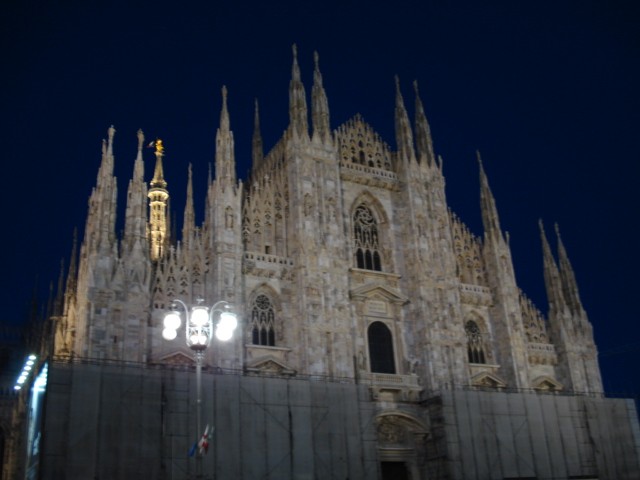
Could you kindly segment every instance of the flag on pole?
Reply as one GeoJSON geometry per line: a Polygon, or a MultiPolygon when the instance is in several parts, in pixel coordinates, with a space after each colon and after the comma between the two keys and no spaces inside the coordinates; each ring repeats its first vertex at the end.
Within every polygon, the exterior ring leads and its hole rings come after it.
{"type": "Polygon", "coordinates": [[[207,424],[204,432],[198,443],[198,446],[199,454],[202,455],[208,451],[209,443],[209,425],[207,424]]]}
{"type": "Polygon", "coordinates": [[[197,450],[200,456],[208,452],[209,443],[209,439],[212,432],[214,431],[212,427],[210,432],[208,423],[205,428],[204,432],[200,439],[195,442],[189,450],[188,454],[189,458],[195,455],[197,450]]]}
{"type": "Polygon", "coordinates": [[[197,440],[189,450],[188,455],[190,457],[194,456],[195,453],[197,448],[198,443],[197,440]]]}

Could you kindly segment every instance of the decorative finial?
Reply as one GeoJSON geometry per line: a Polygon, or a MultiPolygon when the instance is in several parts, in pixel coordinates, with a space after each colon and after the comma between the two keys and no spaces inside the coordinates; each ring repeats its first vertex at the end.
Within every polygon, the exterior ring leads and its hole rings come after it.
{"type": "Polygon", "coordinates": [[[163,143],[161,139],[156,139],[155,143],[154,141],[155,150],[156,148],[155,153],[156,155],[163,156],[164,154],[164,148],[163,143]]]}
{"type": "Polygon", "coordinates": [[[225,102],[226,104],[227,98],[227,89],[225,85],[223,85],[222,88],[222,92],[223,102],[225,102]]]}
{"type": "Polygon", "coordinates": [[[138,143],[138,151],[140,151],[142,150],[145,139],[143,132],[140,128],[137,133],[138,143]]]}
{"type": "Polygon", "coordinates": [[[297,45],[294,43],[292,46],[292,50],[294,58],[295,59],[297,59],[297,45]]]}
{"type": "Polygon", "coordinates": [[[554,223],[554,227],[557,237],[559,238],[561,237],[558,223],[556,223],[558,222],[554,223]]]}
{"type": "Polygon", "coordinates": [[[318,70],[319,70],[319,55],[317,51],[314,51],[314,59],[315,69],[318,70]]]}
{"type": "Polygon", "coordinates": [[[417,80],[414,80],[413,83],[414,91],[416,96],[419,96],[418,84],[417,80]]]}
{"type": "Polygon", "coordinates": [[[400,90],[400,84],[399,77],[396,73],[396,75],[394,75],[395,84],[397,92],[401,91],[400,90]]]}
{"type": "Polygon", "coordinates": [[[115,132],[116,131],[113,125],[112,124],[108,130],[108,134],[109,142],[112,142],[115,132]]]}

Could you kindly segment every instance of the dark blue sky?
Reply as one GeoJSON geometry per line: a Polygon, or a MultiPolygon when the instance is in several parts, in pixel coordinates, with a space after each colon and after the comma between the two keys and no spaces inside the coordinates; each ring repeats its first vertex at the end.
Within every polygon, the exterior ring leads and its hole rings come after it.
{"type": "MultiPolygon", "coordinates": [[[[640,15],[631,2],[601,1],[389,2],[218,2],[125,2],[7,0],[0,6],[0,86],[2,166],[3,246],[4,287],[1,291],[4,323],[20,323],[25,317],[34,287],[44,298],[50,281],[57,279],[61,259],[69,257],[74,226],[83,232],[88,198],[99,167],[101,140],[112,123],[116,128],[116,167],[122,204],[133,167],[138,127],[150,138],[163,138],[167,151],[165,170],[175,211],[182,212],[188,162],[193,162],[197,215],[202,220],[208,165],[212,162],[223,84],[229,88],[229,106],[240,177],[249,169],[254,97],[259,99],[265,149],[272,147],[286,127],[292,43],[297,43],[303,79],[310,94],[314,50],[318,50],[334,129],[358,111],[393,146],[394,75],[398,73],[408,109],[413,116],[412,80],[418,80],[438,153],[443,155],[449,205],[477,234],[481,234],[476,150],[480,150],[497,203],[503,229],[510,232],[516,275],[523,290],[546,312],[538,218],[542,218],[550,234],[557,221],[578,279],[583,301],[594,326],[607,391],[640,392],[640,373],[631,365],[640,352],[640,327],[634,279],[640,269],[637,252],[640,203],[637,198],[640,61],[640,15]]],[[[152,175],[153,155],[149,149],[146,153],[146,178],[152,175]]]]}

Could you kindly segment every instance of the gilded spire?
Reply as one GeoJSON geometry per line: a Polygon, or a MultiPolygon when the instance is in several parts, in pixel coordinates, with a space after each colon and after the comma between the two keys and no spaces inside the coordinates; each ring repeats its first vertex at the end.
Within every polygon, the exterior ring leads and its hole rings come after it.
{"type": "Polygon", "coordinates": [[[149,215],[149,237],[150,255],[152,260],[157,261],[165,254],[165,250],[168,243],[169,227],[168,214],[167,216],[169,194],[166,188],[168,183],[164,180],[163,168],[164,146],[162,140],[158,139],[150,145],[155,147],[156,162],[153,179],[150,183],[150,188],[148,192],[150,214],[149,215]]]}
{"type": "Polygon", "coordinates": [[[319,56],[317,52],[314,52],[314,83],[312,89],[312,111],[313,133],[313,138],[318,138],[323,142],[330,140],[330,132],[329,109],[326,93],[323,86],[322,77],[319,67],[319,56]]]}
{"type": "Polygon", "coordinates": [[[166,181],[164,179],[163,167],[164,147],[163,143],[161,139],[157,139],[155,142],[152,142],[152,146],[155,146],[155,151],[156,161],[153,179],[151,180],[150,185],[153,188],[157,188],[166,189],[167,185],[166,181]]]}
{"type": "Polygon", "coordinates": [[[413,82],[415,94],[415,120],[416,136],[417,158],[419,162],[425,162],[430,166],[435,165],[435,158],[430,128],[429,124],[427,120],[419,93],[417,80],[413,82]]]}
{"type": "Polygon", "coordinates": [[[415,155],[413,143],[413,136],[410,124],[402,95],[398,76],[396,74],[395,79],[396,92],[395,113],[395,126],[396,140],[398,152],[401,158],[407,161],[415,159],[415,155]]]}
{"type": "Polygon", "coordinates": [[[290,128],[295,136],[302,137],[308,137],[308,128],[307,113],[306,96],[304,87],[301,81],[300,71],[297,59],[297,48],[295,44],[292,47],[293,55],[292,76],[289,89],[289,104],[290,128]]]}

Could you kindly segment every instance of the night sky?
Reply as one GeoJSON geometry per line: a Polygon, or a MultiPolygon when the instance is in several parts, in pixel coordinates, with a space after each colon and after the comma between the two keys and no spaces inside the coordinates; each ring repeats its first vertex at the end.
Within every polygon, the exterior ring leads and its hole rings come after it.
{"type": "MultiPolygon", "coordinates": [[[[413,80],[418,80],[438,155],[443,155],[449,205],[476,234],[481,234],[478,170],[475,151],[479,149],[497,203],[502,229],[509,232],[518,284],[545,314],[547,310],[537,219],[542,218],[554,249],[553,223],[558,222],[594,330],[607,392],[640,393],[640,374],[635,361],[640,351],[640,322],[634,278],[640,273],[638,254],[639,202],[637,196],[640,114],[640,14],[632,1],[548,1],[439,2],[420,1],[374,2],[184,2],[121,2],[5,0],[0,8],[0,82],[3,236],[2,322],[14,325],[25,321],[33,294],[45,303],[50,282],[56,282],[63,257],[67,265],[75,227],[82,237],[88,200],[99,167],[101,143],[110,125],[115,125],[116,173],[122,207],[136,152],[136,130],[143,129],[148,140],[162,138],[166,146],[165,175],[181,227],[188,163],[193,163],[197,222],[202,222],[207,174],[214,155],[223,84],[227,86],[239,178],[249,170],[254,98],[259,100],[265,152],[279,139],[288,122],[288,85],[291,69],[291,44],[297,43],[302,76],[310,103],[314,49],[318,51],[334,129],[358,112],[394,147],[394,75],[398,74],[408,111],[413,119],[413,80]]],[[[150,181],[154,164],[153,150],[145,150],[145,178],[150,181]]]]}

